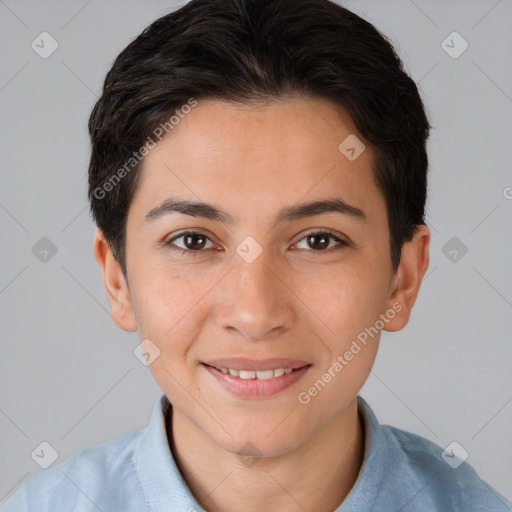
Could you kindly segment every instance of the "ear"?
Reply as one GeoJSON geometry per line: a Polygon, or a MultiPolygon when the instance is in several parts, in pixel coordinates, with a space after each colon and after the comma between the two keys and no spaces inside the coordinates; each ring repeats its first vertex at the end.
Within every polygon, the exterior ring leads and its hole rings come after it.
{"type": "Polygon", "coordinates": [[[400,330],[408,323],[412,309],[417,297],[423,277],[429,265],[429,254],[430,232],[428,227],[424,225],[419,225],[416,229],[413,239],[403,245],[401,255],[401,260],[398,268],[393,277],[390,294],[387,305],[388,310],[392,310],[396,313],[394,317],[385,324],[384,330],[392,332],[400,330]]]}
{"type": "Polygon", "coordinates": [[[114,257],[108,244],[100,228],[96,228],[93,245],[94,254],[97,261],[101,268],[107,297],[111,308],[111,315],[114,322],[118,327],[126,331],[136,331],[137,327],[134,309],[132,304],[130,292],[120,265],[114,257]]]}

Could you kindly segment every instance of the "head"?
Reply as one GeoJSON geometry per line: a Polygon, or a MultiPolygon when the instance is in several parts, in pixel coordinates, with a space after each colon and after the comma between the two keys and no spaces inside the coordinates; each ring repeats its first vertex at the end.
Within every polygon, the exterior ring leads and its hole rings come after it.
{"type": "Polygon", "coordinates": [[[388,40],[369,23],[329,0],[195,0],[152,24],[120,53],[107,75],[103,92],[88,121],[92,147],[89,171],[89,199],[97,230],[94,250],[101,267],[114,322],[125,330],[138,330],[141,340],[149,338],[159,353],[149,368],[177,410],[226,449],[236,452],[246,441],[249,426],[253,442],[263,454],[280,454],[305,441],[340,414],[352,403],[371,370],[382,329],[395,332],[406,324],[428,264],[429,232],[424,220],[428,165],[426,148],[429,126],[419,93],[388,40]],[[276,357],[303,360],[310,365],[304,377],[288,390],[264,399],[243,399],[217,387],[202,363],[218,358],[238,356],[260,359],[276,357]],[[291,409],[295,409],[285,434],[264,435],[291,409]],[[307,392],[329,369],[336,374],[321,390],[307,392]],[[349,350],[353,354],[340,371],[332,365],[349,350]]]}

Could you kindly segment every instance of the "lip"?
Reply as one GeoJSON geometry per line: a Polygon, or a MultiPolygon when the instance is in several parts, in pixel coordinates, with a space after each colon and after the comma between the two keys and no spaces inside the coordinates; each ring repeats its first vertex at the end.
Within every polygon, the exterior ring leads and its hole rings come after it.
{"type": "Polygon", "coordinates": [[[206,361],[202,363],[209,366],[214,366],[218,368],[223,368],[232,369],[240,371],[261,371],[280,368],[287,368],[298,369],[311,364],[306,361],[282,358],[271,358],[258,360],[242,357],[233,357],[229,358],[223,358],[206,361]]]}
{"type": "Polygon", "coordinates": [[[301,367],[287,374],[269,379],[244,379],[223,373],[215,368],[204,363],[200,365],[221,384],[225,389],[241,398],[252,398],[252,399],[269,397],[283,391],[291,386],[303,377],[308,371],[311,366],[310,364],[301,367]]]}

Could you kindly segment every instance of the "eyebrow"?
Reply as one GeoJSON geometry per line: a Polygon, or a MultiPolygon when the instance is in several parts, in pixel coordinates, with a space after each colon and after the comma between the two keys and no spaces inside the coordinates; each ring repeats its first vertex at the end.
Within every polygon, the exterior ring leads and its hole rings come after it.
{"type": "MultiPolygon", "coordinates": [[[[193,201],[170,198],[158,206],[150,210],[144,217],[144,223],[149,223],[172,213],[179,213],[191,216],[215,221],[219,221],[228,224],[234,224],[237,220],[232,216],[215,205],[199,201],[193,201]]],[[[292,221],[328,213],[337,213],[345,215],[361,221],[366,221],[367,217],[363,210],[352,205],[339,198],[329,199],[317,200],[288,207],[283,208],[277,215],[275,224],[292,221]]]]}

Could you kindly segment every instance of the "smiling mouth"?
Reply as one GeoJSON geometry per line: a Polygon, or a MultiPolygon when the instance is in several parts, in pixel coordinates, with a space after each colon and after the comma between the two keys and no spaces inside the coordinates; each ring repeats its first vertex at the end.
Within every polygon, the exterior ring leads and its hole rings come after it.
{"type": "MultiPolygon", "coordinates": [[[[281,363],[293,364],[297,367],[285,366],[281,366],[276,362],[277,366],[272,367],[269,360],[244,364],[245,369],[238,369],[215,366],[211,364],[201,363],[201,366],[213,377],[215,382],[219,383],[225,390],[238,397],[245,399],[266,399],[285,391],[304,377],[309,371],[312,364],[290,360],[280,359],[281,363]],[[265,369],[252,370],[246,368],[251,367],[265,367],[265,369]]],[[[238,358],[238,366],[243,365],[238,358]]],[[[236,365],[234,363],[232,359],[230,364],[236,365]]],[[[228,362],[228,359],[222,362],[228,362]]]]}

